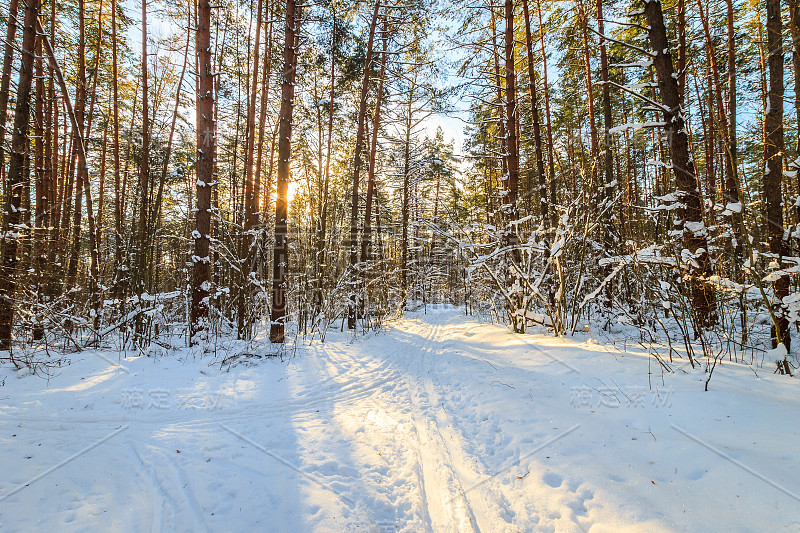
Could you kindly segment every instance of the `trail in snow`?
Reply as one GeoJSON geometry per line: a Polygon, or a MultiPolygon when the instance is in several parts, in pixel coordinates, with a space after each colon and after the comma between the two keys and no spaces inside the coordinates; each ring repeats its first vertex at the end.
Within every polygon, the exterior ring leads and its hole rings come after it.
{"type": "Polygon", "coordinates": [[[270,361],[223,371],[182,354],[158,359],[122,358],[119,367],[87,352],[48,383],[34,377],[15,380],[10,370],[0,393],[0,446],[4,475],[0,481],[0,530],[241,531],[714,531],[799,530],[800,456],[798,450],[798,381],[769,375],[756,379],[750,369],[731,363],[717,369],[712,393],[702,393],[704,375],[690,371],[668,376],[652,375],[649,357],[604,346],[537,335],[515,336],[500,326],[480,323],[451,307],[432,307],[366,337],[330,331],[325,343],[313,341],[288,362],[270,361]]]}

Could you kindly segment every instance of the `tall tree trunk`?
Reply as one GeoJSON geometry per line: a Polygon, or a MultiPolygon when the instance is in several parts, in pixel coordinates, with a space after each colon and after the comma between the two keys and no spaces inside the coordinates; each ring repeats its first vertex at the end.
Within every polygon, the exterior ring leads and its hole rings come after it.
{"type": "Polygon", "coordinates": [[[737,125],[737,118],[736,43],[736,34],[734,24],[735,13],[733,4],[733,0],[726,0],[727,18],[728,60],[728,112],[729,128],[727,152],[728,150],[732,168],[726,180],[726,195],[731,196],[735,194],[735,198],[728,201],[738,201],[738,188],[735,177],[738,160],[737,125]]]}
{"type": "MultiPolygon", "coordinates": [[[[53,236],[58,224],[57,178],[59,137],[58,130],[58,112],[55,97],[55,78],[52,67],[48,66],[48,78],[44,126],[44,165],[46,194],[48,199],[48,205],[44,222],[45,243],[47,263],[45,267],[45,281],[42,289],[45,297],[49,297],[56,293],[51,275],[53,262],[55,264],[55,249],[53,236]]],[[[51,40],[55,30],[55,2],[51,2],[50,24],[51,40]]]]}
{"type": "MultiPolygon", "coordinates": [[[[506,225],[504,232],[505,245],[513,247],[509,259],[519,266],[521,260],[519,250],[515,248],[519,243],[518,227],[516,223],[518,217],[519,156],[517,137],[517,127],[518,105],[516,95],[516,87],[514,21],[514,0],[505,0],[504,12],[505,28],[504,36],[505,44],[505,99],[507,124],[507,179],[503,192],[503,208],[506,225]]],[[[509,309],[515,331],[524,331],[524,318],[520,321],[517,314],[522,307],[520,297],[518,293],[515,297],[514,309],[509,309]]],[[[514,291],[513,287],[520,285],[517,280],[517,274],[514,269],[510,269],[513,273],[509,279],[509,291],[514,291]]]]}
{"type": "MultiPolygon", "coordinates": [[[[354,152],[353,165],[352,192],[349,249],[350,264],[355,284],[356,266],[358,262],[358,226],[359,204],[359,176],[362,163],[362,154],[364,142],[364,135],[368,90],[372,63],[374,35],[377,23],[380,6],[380,0],[376,0],[374,7],[369,33],[360,98],[357,125],[356,143],[354,152]]],[[[355,329],[357,320],[358,298],[358,290],[356,285],[352,285],[348,306],[348,329],[355,329]]]]}
{"type": "Polygon", "coordinates": [[[197,150],[196,225],[193,235],[194,239],[192,303],[191,314],[191,335],[193,343],[203,340],[203,335],[207,334],[208,324],[211,275],[210,241],[211,237],[211,206],[212,188],[215,187],[214,162],[216,155],[216,127],[214,113],[215,88],[211,52],[211,6],[209,0],[197,0],[196,55],[198,74],[196,106],[197,110],[197,150]]]}
{"type": "Polygon", "coordinates": [[[505,110],[506,104],[503,99],[503,85],[500,70],[500,64],[498,46],[496,39],[497,34],[494,5],[492,0],[490,3],[492,46],[494,63],[495,85],[497,101],[498,115],[498,137],[500,141],[500,175],[501,187],[505,188],[507,185],[507,151],[506,118],[505,110]]]}
{"type": "MultiPolygon", "coordinates": [[[[222,29],[222,38],[217,37],[214,41],[214,49],[212,55],[212,64],[217,63],[213,72],[218,73],[222,71],[225,56],[229,46],[226,45],[228,37],[228,30],[230,22],[230,17],[221,17],[224,22],[222,29]]],[[[223,273],[223,268],[220,261],[220,253],[218,245],[211,248],[211,263],[217,267],[213,269],[211,281],[214,287],[219,287],[220,278],[223,273]]],[[[221,86],[222,76],[212,74],[213,82],[213,92],[214,96],[212,108],[215,126],[219,120],[219,100],[218,96],[221,92],[221,86]]],[[[214,180],[212,184],[219,183],[219,170],[217,158],[217,152],[218,148],[215,129],[213,139],[214,156],[211,163],[212,173],[214,180]]],[[[212,185],[211,202],[211,212],[219,214],[219,187],[212,185]]],[[[218,215],[210,218],[210,235],[220,235],[220,218],[218,215]]],[[[235,170],[236,160],[234,156],[231,167],[235,170]]],[[[235,204],[235,193],[232,198],[235,204]]],[[[215,5],[210,9],[216,9],[215,5]]],[[[238,120],[240,114],[236,114],[238,120]]]]}
{"type": "Polygon", "coordinates": [[[545,173],[544,156],[539,111],[538,92],[533,52],[533,48],[528,0],[522,0],[526,37],[526,47],[530,88],[532,129],[534,138],[534,144],[538,182],[538,198],[543,225],[547,227],[549,223],[547,188],[547,179],[545,173]]]}
{"type": "Polygon", "coordinates": [[[17,85],[17,99],[14,120],[7,189],[4,204],[7,215],[3,224],[2,261],[0,268],[0,350],[11,350],[14,313],[14,301],[17,283],[18,244],[21,234],[22,200],[25,162],[28,146],[30,103],[30,94],[34,71],[34,55],[37,36],[36,28],[39,6],[39,0],[27,0],[24,17],[21,61],[17,85]]]}
{"type": "Polygon", "coordinates": [[[121,277],[123,261],[122,251],[123,221],[120,164],[119,108],[118,75],[117,14],[117,0],[111,0],[112,22],[112,90],[113,134],[114,182],[115,195],[114,200],[114,263],[113,290],[114,298],[118,299],[122,305],[124,292],[121,277]]]}
{"type": "MultiPolygon", "coordinates": [[[[765,121],[766,134],[765,145],[765,162],[766,166],[763,182],[763,192],[765,200],[766,233],[769,243],[769,248],[776,264],[782,267],[782,258],[787,255],[787,248],[784,240],[782,184],[784,141],[783,118],[784,76],[784,62],[780,0],[766,0],[767,18],[767,31],[769,79],[768,106],[765,121]]],[[[775,276],[773,284],[775,300],[773,306],[774,322],[771,333],[772,345],[774,349],[781,342],[788,350],[790,346],[789,323],[782,307],[782,299],[789,295],[790,278],[788,274],[775,276]]],[[[788,373],[788,364],[785,359],[777,363],[788,373]]]]}
{"type": "MultiPolygon", "coordinates": [[[[505,0],[505,10],[504,14],[505,24],[505,89],[506,97],[505,104],[506,108],[507,154],[507,162],[508,180],[505,189],[508,193],[503,196],[507,220],[514,221],[518,218],[517,213],[517,208],[519,173],[519,155],[518,151],[516,119],[518,112],[516,94],[516,80],[514,48],[515,44],[514,33],[514,0],[505,0]]],[[[514,240],[517,232],[509,227],[509,238],[514,240]]]]}
{"type": "MultiPolygon", "coordinates": [[[[150,239],[148,224],[150,185],[149,159],[150,155],[150,123],[149,96],[147,30],[147,0],[142,0],[142,47],[141,52],[142,82],[142,144],[141,163],[139,179],[139,191],[140,195],[138,219],[137,268],[137,278],[136,289],[139,296],[146,291],[151,277],[152,267],[147,261],[150,239]]],[[[141,321],[137,319],[137,334],[142,335],[141,321]]]]}
{"type": "Polygon", "coordinates": [[[669,144],[672,166],[679,195],[683,204],[683,237],[684,245],[689,254],[688,258],[693,309],[698,326],[702,328],[716,324],[717,320],[715,294],[712,286],[708,284],[707,279],[713,272],[708,254],[707,231],[703,222],[702,211],[702,201],[693,161],[690,155],[688,139],[677,79],[674,75],[673,65],[660,0],[650,0],[644,4],[644,13],[649,27],[648,32],[653,51],[653,59],[663,106],[665,130],[669,144]]]}
{"type": "MultiPolygon", "coordinates": [[[[603,137],[600,144],[603,157],[604,178],[598,187],[602,204],[602,228],[601,233],[606,254],[610,255],[614,254],[613,245],[613,237],[616,232],[613,226],[613,212],[611,208],[611,204],[615,197],[615,183],[613,165],[613,140],[611,130],[613,126],[613,119],[611,103],[607,50],[607,42],[605,38],[603,7],[603,0],[596,0],[596,12],[599,37],[603,116],[603,137]]],[[[612,283],[607,283],[603,292],[602,306],[608,311],[611,307],[612,283]]],[[[603,276],[609,276],[612,270],[610,265],[603,269],[603,276]]]]}
{"type": "Polygon", "coordinates": [[[413,105],[417,73],[409,74],[408,101],[405,120],[405,135],[403,153],[403,183],[402,190],[401,223],[402,227],[401,244],[402,248],[401,255],[401,284],[400,307],[401,312],[405,310],[407,299],[409,241],[408,230],[410,214],[410,206],[409,197],[410,193],[411,157],[411,138],[413,123],[413,105]]]}
{"type": "Polygon", "coordinates": [[[272,343],[283,343],[285,335],[286,305],[286,274],[288,270],[288,246],[287,223],[288,211],[287,195],[290,176],[292,125],[299,35],[298,21],[300,17],[299,10],[294,0],[287,0],[283,73],[279,131],[275,231],[270,339],[272,343]]]}
{"type": "Polygon", "coordinates": [[[542,18],[541,1],[537,0],[537,7],[540,47],[542,56],[543,86],[545,105],[546,126],[548,155],[548,166],[550,202],[550,208],[551,224],[554,228],[557,224],[558,216],[556,211],[555,162],[555,148],[553,140],[550,101],[550,95],[547,68],[547,56],[544,39],[544,30],[542,18]]]}
{"type": "Polygon", "coordinates": [[[5,167],[5,127],[7,119],[8,102],[10,90],[10,83],[14,52],[14,44],[16,33],[18,10],[18,0],[10,0],[8,7],[9,12],[4,51],[2,71],[0,82],[0,182],[2,182],[2,193],[5,197],[6,192],[5,167]]]}
{"type": "MultiPolygon", "coordinates": [[[[42,46],[41,39],[36,40],[35,78],[34,139],[35,209],[33,240],[33,266],[35,273],[35,291],[38,303],[42,303],[45,280],[44,270],[47,266],[45,250],[50,206],[49,189],[47,181],[49,173],[45,167],[45,147],[44,100],[45,86],[42,56],[42,46]]],[[[33,340],[41,340],[44,335],[43,323],[37,319],[33,329],[33,340]]]]}
{"type": "MultiPolygon", "coordinates": [[[[795,159],[791,165],[795,172],[795,194],[800,198],[800,2],[797,0],[789,0],[790,16],[790,31],[792,42],[792,60],[794,73],[795,113],[798,132],[797,137],[797,144],[795,148],[795,159]]],[[[796,225],[795,234],[800,237],[800,202],[795,201],[795,221],[796,225]]]]}
{"type": "Polygon", "coordinates": [[[608,204],[614,199],[616,190],[613,166],[613,142],[611,130],[613,126],[613,120],[609,80],[609,71],[607,53],[607,43],[605,36],[603,10],[603,0],[596,0],[596,5],[598,25],[598,30],[600,34],[600,59],[604,124],[604,136],[601,145],[604,155],[604,182],[602,186],[602,197],[606,204],[603,217],[603,230],[604,244],[608,253],[612,253],[612,235],[613,213],[608,204]]]}
{"type": "Polygon", "coordinates": [[[312,278],[313,292],[312,297],[314,317],[319,313],[323,301],[321,277],[322,266],[321,261],[321,251],[325,243],[320,239],[323,211],[326,193],[324,193],[325,170],[324,155],[325,150],[324,139],[325,128],[323,118],[323,106],[319,84],[319,76],[315,71],[314,76],[313,97],[317,131],[316,162],[316,202],[314,202],[313,232],[314,244],[312,259],[312,278]]]}

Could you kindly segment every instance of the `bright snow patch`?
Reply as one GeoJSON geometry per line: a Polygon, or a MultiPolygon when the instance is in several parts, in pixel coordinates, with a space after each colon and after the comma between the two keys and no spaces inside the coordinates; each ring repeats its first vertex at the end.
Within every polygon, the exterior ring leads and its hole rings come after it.
{"type": "Polygon", "coordinates": [[[394,322],[383,332],[365,337],[330,331],[325,344],[313,341],[285,363],[273,358],[251,366],[209,365],[209,360],[179,352],[158,358],[120,357],[112,351],[79,353],[51,379],[6,380],[1,389],[0,445],[4,455],[0,492],[0,521],[3,531],[589,531],[797,531],[800,484],[797,415],[800,405],[797,380],[721,360],[708,393],[702,391],[706,375],[676,360],[677,373],[662,376],[654,359],[642,353],[621,351],[592,329],[592,343],[537,334],[515,336],[502,326],[484,324],[462,315],[458,309],[428,307],[428,312],[394,322]]]}

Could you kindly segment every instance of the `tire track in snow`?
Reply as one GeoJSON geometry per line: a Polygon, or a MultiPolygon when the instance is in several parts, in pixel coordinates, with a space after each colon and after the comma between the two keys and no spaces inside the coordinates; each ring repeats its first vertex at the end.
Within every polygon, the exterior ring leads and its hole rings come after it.
{"type": "Polygon", "coordinates": [[[182,468],[169,458],[169,453],[149,445],[150,455],[147,461],[143,459],[142,454],[131,442],[130,450],[145,470],[149,472],[154,496],[152,531],[209,531],[208,526],[202,518],[204,514],[193,492],[182,468]],[[193,517],[193,526],[179,522],[187,516],[193,517]],[[164,513],[164,506],[169,506],[170,514],[164,513]],[[156,497],[159,493],[163,495],[163,499],[156,497]]]}
{"type": "MultiPolygon", "coordinates": [[[[466,439],[457,428],[442,402],[437,388],[446,384],[438,377],[437,366],[441,355],[436,348],[449,338],[446,325],[436,323],[425,336],[417,369],[416,384],[416,399],[426,418],[418,422],[417,426],[421,445],[420,449],[424,473],[426,469],[429,475],[425,476],[427,500],[436,506],[428,512],[435,531],[443,529],[452,531],[479,530],[497,531],[513,529],[512,520],[515,514],[502,491],[488,485],[476,487],[478,481],[486,478],[486,474],[477,472],[475,467],[486,467],[479,458],[465,452],[466,439]],[[437,513],[448,515],[448,520],[438,527],[434,518],[437,513]],[[434,442],[433,450],[429,445],[423,445],[422,438],[428,443],[434,442]],[[475,490],[474,495],[467,495],[468,490],[475,490]],[[432,478],[435,486],[430,487],[432,478]],[[465,491],[465,486],[472,488],[465,491]]],[[[429,324],[421,323],[421,327],[426,329],[429,324]]]]}
{"type": "Polygon", "coordinates": [[[410,402],[420,409],[413,416],[419,444],[419,455],[422,490],[428,520],[433,531],[479,531],[476,517],[465,494],[460,480],[453,467],[450,451],[439,429],[434,410],[430,400],[433,385],[429,374],[434,371],[435,361],[431,361],[429,369],[425,359],[434,359],[435,347],[442,328],[437,322],[426,334],[419,353],[416,376],[409,376],[409,386],[410,402]]]}

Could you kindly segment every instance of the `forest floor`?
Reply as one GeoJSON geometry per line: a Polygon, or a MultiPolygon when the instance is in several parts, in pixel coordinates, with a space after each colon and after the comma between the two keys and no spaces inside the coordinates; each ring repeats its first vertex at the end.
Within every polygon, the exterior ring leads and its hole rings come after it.
{"type": "Polygon", "coordinates": [[[213,364],[184,352],[158,357],[122,357],[111,351],[78,353],[48,381],[4,366],[0,372],[0,516],[0,531],[485,531],[798,531],[800,527],[800,380],[726,361],[715,370],[709,393],[703,391],[706,374],[676,360],[676,373],[663,375],[653,358],[624,346],[583,338],[557,339],[546,334],[514,335],[505,327],[481,322],[452,307],[430,306],[365,337],[332,330],[325,340],[301,343],[291,357],[236,364],[213,364]]]}

